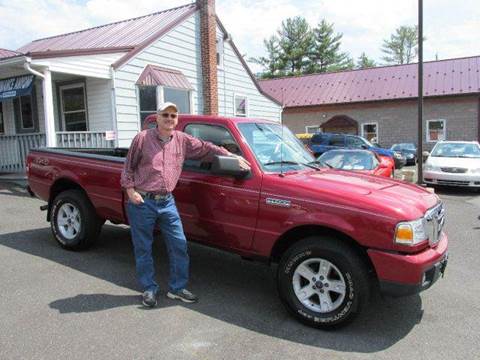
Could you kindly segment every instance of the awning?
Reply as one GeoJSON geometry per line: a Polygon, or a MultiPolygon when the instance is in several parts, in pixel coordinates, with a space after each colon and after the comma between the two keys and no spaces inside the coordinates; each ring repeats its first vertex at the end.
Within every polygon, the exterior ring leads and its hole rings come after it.
{"type": "Polygon", "coordinates": [[[165,68],[160,67],[152,65],[147,65],[136,83],[137,85],[146,86],[162,86],[180,89],[192,90],[193,88],[186,77],[181,71],[165,68]]]}
{"type": "Polygon", "coordinates": [[[34,81],[34,75],[24,75],[0,80],[0,102],[5,100],[10,99],[21,96],[28,95],[31,93],[34,81]]]}

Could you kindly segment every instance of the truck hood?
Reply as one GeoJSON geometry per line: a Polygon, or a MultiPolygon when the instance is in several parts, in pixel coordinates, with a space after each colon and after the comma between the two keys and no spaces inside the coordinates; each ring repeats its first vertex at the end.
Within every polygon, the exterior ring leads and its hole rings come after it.
{"type": "Polygon", "coordinates": [[[320,201],[333,201],[342,205],[384,215],[400,220],[410,220],[417,219],[425,214],[426,210],[436,205],[440,201],[437,196],[421,187],[405,182],[382,177],[332,169],[314,172],[298,173],[289,177],[297,186],[301,186],[306,193],[320,201]]]}

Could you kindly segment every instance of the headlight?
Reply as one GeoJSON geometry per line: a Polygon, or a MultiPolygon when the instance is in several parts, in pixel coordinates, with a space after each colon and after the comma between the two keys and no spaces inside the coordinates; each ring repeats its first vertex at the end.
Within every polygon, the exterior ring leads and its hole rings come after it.
{"type": "Polygon", "coordinates": [[[394,152],[394,157],[397,158],[401,158],[402,157],[401,153],[397,152],[394,152]]]}
{"type": "Polygon", "coordinates": [[[402,222],[397,225],[395,233],[395,243],[405,245],[414,246],[428,238],[425,225],[425,221],[423,218],[414,221],[406,222],[402,222]]]}
{"type": "Polygon", "coordinates": [[[413,154],[409,154],[408,153],[407,158],[410,159],[414,158],[414,155],[413,154]]]}
{"type": "Polygon", "coordinates": [[[473,168],[469,170],[472,172],[470,173],[480,174],[480,168],[473,168]]]}
{"type": "Polygon", "coordinates": [[[439,170],[438,167],[432,165],[427,163],[426,165],[425,163],[424,170],[429,171],[435,171],[439,170]]]}

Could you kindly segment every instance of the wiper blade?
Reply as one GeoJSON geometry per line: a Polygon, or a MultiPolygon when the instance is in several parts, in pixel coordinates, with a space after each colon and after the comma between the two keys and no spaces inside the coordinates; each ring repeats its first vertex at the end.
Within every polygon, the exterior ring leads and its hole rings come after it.
{"type": "Polygon", "coordinates": [[[326,162],[318,161],[320,160],[316,160],[308,163],[309,164],[317,164],[324,165],[330,168],[334,168],[334,167],[326,162]]]}
{"type": "Polygon", "coordinates": [[[320,168],[316,166],[310,164],[297,162],[293,161],[289,161],[283,160],[285,161],[278,161],[270,162],[263,164],[264,166],[273,165],[285,164],[288,165],[301,165],[306,166],[312,168],[316,170],[320,170],[320,168]]]}

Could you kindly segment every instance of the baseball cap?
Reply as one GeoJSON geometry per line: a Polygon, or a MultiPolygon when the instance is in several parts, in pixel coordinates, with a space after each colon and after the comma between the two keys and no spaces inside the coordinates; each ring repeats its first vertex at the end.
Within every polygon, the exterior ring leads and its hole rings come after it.
{"type": "Polygon", "coordinates": [[[178,109],[176,105],[177,104],[175,104],[171,102],[166,102],[159,104],[159,105],[157,109],[157,114],[162,112],[168,108],[171,107],[175,108],[175,109],[178,113],[178,109]]]}

